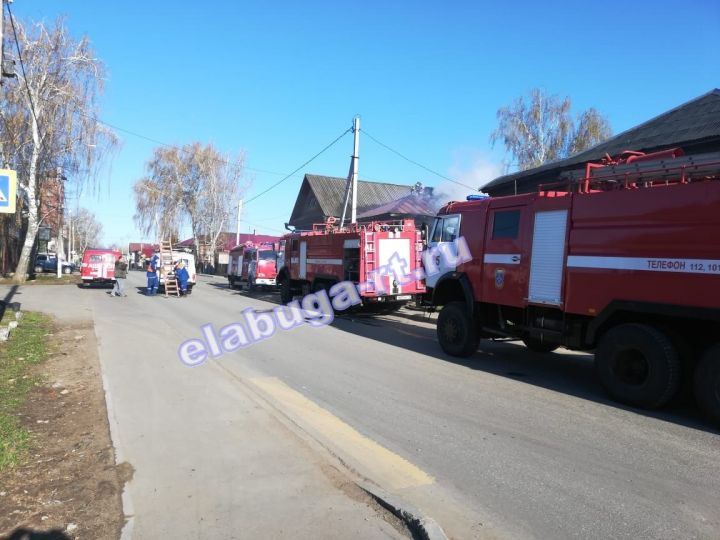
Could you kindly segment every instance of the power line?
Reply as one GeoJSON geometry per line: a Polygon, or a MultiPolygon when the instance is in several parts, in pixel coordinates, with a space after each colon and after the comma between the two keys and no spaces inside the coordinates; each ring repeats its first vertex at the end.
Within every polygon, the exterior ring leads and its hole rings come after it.
{"type": "Polygon", "coordinates": [[[318,157],[326,151],[353,129],[349,128],[341,134],[324,148],[285,177],[268,188],[245,202],[247,204],[255,200],[270,191],[284,182],[318,157]]]}
{"type": "Polygon", "coordinates": [[[381,142],[365,130],[361,129],[363,133],[376,143],[407,161],[439,177],[448,181],[472,190],[478,192],[477,188],[467,185],[452,179],[425,166],[420,163],[409,158],[398,151],[381,142]]]}
{"type": "Polygon", "coordinates": [[[30,90],[28,82],[18,38],[14,21],[9,2],[4,5],[6,5],[12,28],[19,60],[27,92],[31,110],[35,122],[39,129],[39,124],[31,91],[30,90]]]}
{"type": "MultiPolygon", "coordinates": [[[[97,118],[96,116],[90,115],[76,108],[77,113],[88,118],[97,123],[104,125],[113,129],[148,141],[167,148],[175,149],[181,152],[187,152],[186,148],[176,145],[170,144],[118,126],[97,118]]],[[[248,166],[244,166],[245,169],[252,171],[281,176],[283,173],[256,168],[248,166]]],[[[232,163],[222,158],[213,158],[213,160],[226,165],[230,165],[232,163]]]]}
{"type": "MultiPolygon", "coordinates": [[[[187,152],[185,148],[167,143],[121,127],[99,119],[95,116],[86,113],[76,106],[74,111],[83,116],[88,118],[96,123],[104,125],[118,131],[126,133],[164,147],[175,149],[182,152],[187,152]]],[[[12,27],[15,43],[29,101],[31,110],[36,123],[39,127],[38,117],[37,119],[33,98],[29,86],[15,25],[9,2],[6,5],[12,27]]],[[[283,173],[256,168],[248,166],[243,167],[248,170],[281,176],[283,173]]],[[[230,162],[221,158],[214,158],[218,162],[229,166],[230,162]]],[[[41,95],[37,98],[43,99],[41,95]]]]}
{"type": "Polygon", "coordinates": [[[254,222],[246,221],[248,220],[241,219],[240,221],[243,223],[250,225],[256,228],[265,229],[283,234],[284,234],[288,231],[277,229],[277,228],[260,225],[254,222]]]}

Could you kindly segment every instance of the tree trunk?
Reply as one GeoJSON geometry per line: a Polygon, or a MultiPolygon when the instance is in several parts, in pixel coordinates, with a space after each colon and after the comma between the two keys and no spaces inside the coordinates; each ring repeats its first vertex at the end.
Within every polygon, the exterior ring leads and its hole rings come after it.
{"type": "Polygon", "coordinates": [[[28,203],[28,221],[27,230],[13,280],[15,283],[23,283],[26,281],[28,268],[30,263],[30,258],[39,228],[38,210],[37,185],[37,165],[39,157],[39,152],[40,138],[37,124],[33,117],[32,123],[33,149],[29,166],[27,185],[26,184],[28,203]]]}

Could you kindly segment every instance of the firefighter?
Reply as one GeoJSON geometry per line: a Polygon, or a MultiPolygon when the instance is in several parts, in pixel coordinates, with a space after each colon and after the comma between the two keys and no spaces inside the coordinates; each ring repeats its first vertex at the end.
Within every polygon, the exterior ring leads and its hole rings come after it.
{"type": "Polygon", "coordinates": [[[189,277],[188,271],[185,267],[185,262],[181,261],[176,264],[175,270],[175,275],[178,282],[180,294],[182,296],[186,296],[189,277]]]}
{"type": "Polygon", "coordinates": [[[147,279],[147,295],[152,296],[157,293],[158,285],[159,279],[158,281],[157,269],[154,265],[152,260],[148,262],[146,275],[147,279]]]}

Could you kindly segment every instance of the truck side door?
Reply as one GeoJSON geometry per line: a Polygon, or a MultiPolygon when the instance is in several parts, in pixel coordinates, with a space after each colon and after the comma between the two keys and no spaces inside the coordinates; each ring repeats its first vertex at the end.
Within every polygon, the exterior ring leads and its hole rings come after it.
{"type": "Polygon", "coordinates": [[[529,258],[525,252],[527,248],[525,238],[530,216],[527,204],[520,205],[510,202],[507,206],[500,204],[493,205],[488,209],[485,246],[483,257],[483,272],[482,297],[484,302],[519,307],[525,307],[528,288],[528,270],[529,258]]]}
{"type": "Polygon", "coordinates": [[[251,259],[251,255],[253,251],[246,249],[243,254],[241,275],[240,278],[243,282],[244,281],[248,280],[249,270],[251,259]]]}
{"type": "Polygon", "coordinates": [[[426,286],[430,288],[434,288],[441,277],[448,272],[453,272],[456,268],[451,257],[443,256],[444,252],[457,255],[454,243],[460,234],[460,214],[450,214],[437,216],[427,245],[426,258],[432,260],[425,260],[426,278],[426,286]]]}

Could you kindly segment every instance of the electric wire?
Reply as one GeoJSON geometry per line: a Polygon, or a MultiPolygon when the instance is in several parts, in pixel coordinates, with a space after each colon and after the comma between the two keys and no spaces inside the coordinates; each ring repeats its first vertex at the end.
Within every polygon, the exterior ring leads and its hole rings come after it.
{"type": "MultiPolygon", "coordinates": [[[[93,115],[88,114],[76,108],[77,113],[99,124],[101,124],[113,129],[145,140],[164,147],[177,150],[181,152],[188,152],[185,148],[180,146],[167,143],[121,127],[102,120],[93,115]]],[[[285,174],[280,172],[266,170],[248,166],[243,166],[243,168],[252,171],[281,176],[285,174]]],[[[231,162],[222,158],[213,158],[214,161],[226,165],[231,165],[231,162]]]]}
{"type": "MultiPolygon", "coordinates": [[[[88,114],[76,108],[76,112],[88,118],[97,123],[164,147],[175,149],[184,152],[185,148],[170,144],[121,127],[110,123],[88,114]]],[[[406,156],[382,142],[363,129],[362,132],[377,144],[413,164],[443,179],[474,191],[478,191],[478,189],[450,178],[406,156]]],[[[323,149],[286,176],[257,195],[247,200],[245,204],[252,202],[283,183],[334,145],[348,133],[352,131],[352,127],[346,130],[323,149]]],[[[31,92],[28,83],[13,17],[9,3],[6,5],[13,31],[14,39],[32,113],[37,126],[39,125],[31,92]]],[[[281,175],[282,173],[246,166],[245,169],[268,174],[281,175]]],[[[226,165],[231,165],[229,161],[219,158],[214,158],[219,162],[226,165]]]]}
{"type": "Polygon", "coordinates": [[[416,161],[411,159],[394,149],[383,143],[374,137],[364,129],[360,131],[376,143],[405,160],[437,176],[443,179],[474,191],[479,191],[476,187],[472,187],[466,184],[457,181],[427,167],[416,161]]]}
{"type": "Polygon", "coordinates": [[[260,193],[244,202],[248,204],[267,193],[284,182],[310,163],[334,145],[347,134],[352,131],[352,128],[348,128],[335,139],[316,154],[282,179],[260,193]]]}

